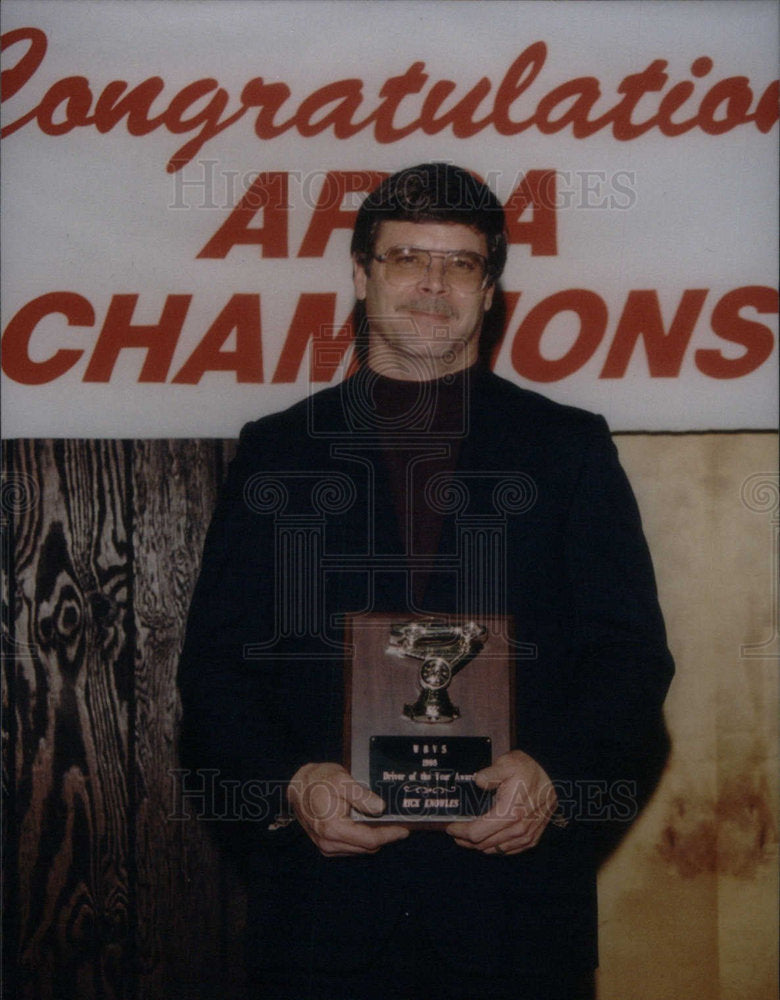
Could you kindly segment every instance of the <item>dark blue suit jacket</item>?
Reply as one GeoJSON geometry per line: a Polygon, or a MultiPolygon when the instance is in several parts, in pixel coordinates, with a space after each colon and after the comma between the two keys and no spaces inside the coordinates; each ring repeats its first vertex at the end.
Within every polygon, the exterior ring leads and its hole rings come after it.
{"type": "MultiPolygon", "coordinates": [[[[656,781],[668,750],[661,709],[673,668],[636,505],[603,418],[556,404],[478,368],[465,381],[465,423],[459,436],[457,469],[450,482],[432,482],[428,495],[443,517],[439,554],[420,611],[512,614],[519,644],[516,673],[516,746],[536,758],[555,782],[569,826],[548,828],[536,849],[503,860],[460,849],[443,833],[418,833],[369,857],[324,860],[296,824],[281,827],[273,820],[284,804],[284,785],[304,762],[342,760],[343,664],[339,614],[344,611],[409,609],[409,558],[396,519],[371,402],[370,373],[356,376],[291,408],[246,426],[208,535],[181,662],[184,761],[189,767],[218,769],[218,788],[234,790],[214,805],[218,828],[245,852],[251,882],[253,954],[260,966],[280,963],[361,965],[379,947],[402,910],[415,907],[437,935],[442,948],[517,970],[549,962],[583,969],[596,964],[596,870],[604,850],[635,814],[656,781]],[[462,542],[467,533],[492,538],[488,583],[473,587],[462,542]]],[[[432,439],[425,422],[433,384],[421,387],[421,403],[398,430],[398,445],[419,459],[413,474],[425,475],[425,455],[452,443],[432,439]]]]}

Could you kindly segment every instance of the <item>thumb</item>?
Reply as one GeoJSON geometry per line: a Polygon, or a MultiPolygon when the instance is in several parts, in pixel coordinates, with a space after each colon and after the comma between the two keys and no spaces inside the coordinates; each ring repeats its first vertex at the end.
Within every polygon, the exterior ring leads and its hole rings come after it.
{"type": "Polygon", "coordinates": [[[385,802],[380,796],[353,779],[351,779],[343,786],[343,795],[345,800],[354,808],[360,812],[372,815],[381,815],[385,809],[385,802]]]}
{"type": "Polygon", "coordinates": [[[487,790],[494,790],[499,786],[506,776],[499,765],[494,764],[477,772],[474,779],[476,784],[481,788],[487,790]]]}
{"type": "Polygon", "coordinates": [[[489,766],[478,772],[475,776],[475,782],[482,788],[492,790],[496,788],[505,780],[517,774],[519,764],[526,756],[517,750],[501,755],[489,766]]]}

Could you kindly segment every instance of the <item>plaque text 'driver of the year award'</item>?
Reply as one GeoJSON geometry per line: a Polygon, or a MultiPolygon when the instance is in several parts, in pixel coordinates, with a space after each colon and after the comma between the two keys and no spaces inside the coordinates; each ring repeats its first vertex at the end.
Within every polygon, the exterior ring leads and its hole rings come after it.
{"type": "MultiPolygon", "coordinates": [[[[475,785],[474,775],[512,747],[514,690],[509,621],[506,617],[457,618],[446,616],[423,618],[390,614],[350,615],[346,635],[352,652],[346,664],[345,763],[354,777],[382,797],[387,807],[379,821],[427,825],[472,819],[490,807],[492,794],[475,785]]],[[[355,819],[367,818],[355,812],[355,819]]]]}

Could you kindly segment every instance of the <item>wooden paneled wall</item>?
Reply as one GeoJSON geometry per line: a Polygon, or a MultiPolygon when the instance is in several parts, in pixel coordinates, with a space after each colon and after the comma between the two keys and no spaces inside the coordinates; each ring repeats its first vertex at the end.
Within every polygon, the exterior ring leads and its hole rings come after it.
{"type": "Polygon", "coordinates": [[[232,443],[215,441],[55,441],[5,442],[2,508],[6,579],[3,658],[5,801],[5,995],[31,1000],[232,997],[240,992],[241,885],[223,864],[202,826],[175,802],[179,705],[175,685],[177,658],[205,532],[232,443]]]}

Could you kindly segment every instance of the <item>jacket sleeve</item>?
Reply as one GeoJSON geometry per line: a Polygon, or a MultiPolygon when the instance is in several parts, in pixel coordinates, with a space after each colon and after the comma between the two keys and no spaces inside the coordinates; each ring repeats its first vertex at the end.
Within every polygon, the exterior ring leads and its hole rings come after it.
{"type": "Polygon", "coordinates": [[[186,811],[216,822],[218,830],[235,843],[266,837],[283,838],[286,790],[290,778],[305,761],[294,751],[284,712],[280,711],[273,659],[252,657],[252,648],[272,646],[274,625],[274,520],[264,512],[251,488],[262,465],[263,436],[249,424],[242,435],[207,534],[200,571],[190,608],[178,676],[182,704],[181,759],[184,769],[180,790],[186,811]]]}
{"type": "Polygon", "coordinates": [[[578,825],[597,833],[606,846],[623,832],[651,795],[666,761],[669,745],[661,708],[674,670],[667,644],[650,555],[644,538],[638,508],[605,423],[599,419],[599,432],[589,436],[572,494],[565,524],[563,584],[569,611],[570,634],[565,639],[566,696],[556,703],[556,712],[544,720],[531,750],[555,783],[563,813],[578,825]]]}

